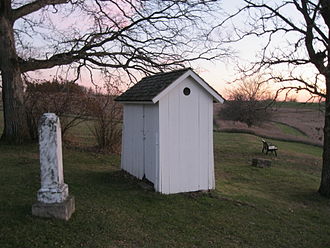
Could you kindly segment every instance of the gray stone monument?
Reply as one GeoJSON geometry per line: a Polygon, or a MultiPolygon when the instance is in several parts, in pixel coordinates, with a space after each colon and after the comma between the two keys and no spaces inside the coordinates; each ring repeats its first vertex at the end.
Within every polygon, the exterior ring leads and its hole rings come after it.
{"type": "Polygon", "coordinates": [[[68,220],[75,210],[75,202],[73,196],[69,196],[68,185],[64,183],[62,155],[62,151],[61,128],[59,118],[53,113],[44,113],[39,122],[39,126],[38,130],[39,134],[40,163],[41,173],[41,187],[37,194],[37,200],[39,201],[32,206],[32,214],[41,217],[47,217],[68,220]]]}
{"type": "Polygon", "coordinates": [[[271,160],[258,158],[253,158],[252,161],[252,166],[258,167],[261,168],[270,167],[271,165],[271,160]]]}

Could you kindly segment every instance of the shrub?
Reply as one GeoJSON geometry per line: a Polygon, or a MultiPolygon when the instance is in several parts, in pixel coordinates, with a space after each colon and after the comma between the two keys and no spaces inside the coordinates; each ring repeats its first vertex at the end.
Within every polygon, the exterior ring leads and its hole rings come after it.
{"type": "Polygon", "coordinates": [[[261,80],[261,78],[249,80],[246,79],[242,81],[233,89],[229,90],[229,100],[225,102],[225,106],[221,109],[219,114],[222,119],[228,120],[239,121],[247,124],[248,128],[254,125],[259,125],[263,122],[269,120],[271,116],[271,111],[270,113],[269,108],[271,101],[271,94],[266,82],[261,80]]]}
{"type": "Polygon", "coordinates": [[[50,112],[54,113],[61,118],[62,136],[71,128],[80,123],[85,119],[81,118],[86,114],[88,102],[87,92],[85,88],[71,81],[60,79],[54,79],[53,81],[29,82],[25,82],[26,88],[24,97],[26,118],[28,124],[29,132],[31,139],[36,141],[38,138],[38,122],[42,114],[46,112],[50,112]]]}
{"type": "Polygon", "coordinates": [[[99,150],[106,151],[112,153],[119,153],[121,149],[122,115],[122,109],[121,105],[115,102],[114,99],[116,96],[116,91],[110,87],[107,87],[105,94],[100,93],[96,93],[91,96],[89,109],[90,113],[94,120],[91,130],[96,139],[98,146],[99,150]]]}

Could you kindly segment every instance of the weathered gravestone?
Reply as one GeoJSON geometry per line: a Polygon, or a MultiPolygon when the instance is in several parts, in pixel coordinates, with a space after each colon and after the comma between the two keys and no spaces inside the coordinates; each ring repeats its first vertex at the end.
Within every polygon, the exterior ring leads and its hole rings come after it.
{"type": "Polygon", "coordinates": [[[39,201],[32,206],[32,214],[41,217],[47,217],[68,220],[75,210],[75,202],[73,196],[69,196],[68,185],[64,183],[63,173],[62,150],[61,130],[59,118],[53,113],[44,113],[39,122],[39,126],[38,130],[39,134],[40,163],[41,173],[41,187],[37,194],[37,200],[39,201]]]}

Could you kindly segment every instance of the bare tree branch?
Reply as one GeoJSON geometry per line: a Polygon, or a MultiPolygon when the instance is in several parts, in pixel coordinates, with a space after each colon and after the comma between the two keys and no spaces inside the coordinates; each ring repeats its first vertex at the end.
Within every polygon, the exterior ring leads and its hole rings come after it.
{"type": "MultiPolygon", "coordinates": [[[[66,52],[56,53],[49,57],[42,59],[36,58],[20,59],[21,71],[26,72],[34,70],[51,68],[55,66],[72,64],[74,62],[86,65],[86,62],[102,67],[127,69],[131,68],[147,71],[147,67],[161,68],[167,66],[177,65],[198,59],[205,59],[209,60],[224,55],[229,55],[226,49],[215,46],[212,48],[205,48],[204,51],[197,51],[198,45],[189,50],[189,41],[192,44],[201,37],[190,38],[179,29],[179,25],[181,25],[182,30],[191,28],[184,24],[188,19],[189,25],[200,25],[192,18],[197,18],[189,8],[201,5],[206,7],[205,3],[202,4],[197,1],[181,10],[177,1],[170,1],[161,8],[154,11],[144,12],[136,6],[135,2],[127,0],[123,1],[134,10],[135,15],[127,15],[123,7],[118,4],[118,1],[108,1],[114,4],[119,10],[124,19],[129,22],[122,25],[120,21],[116,20],[106,12],[104,6],[100,1],[95,1],[99,12],[93,12],[92,15],[96,20],[100,30],[87,33],[61,43],[66,44],[66,52]],[[100,23],[107,19],[112,25],[105,29],[100,23]],[[116,43],[118,51],[108,47],[116,43]],[[186,51],[179,51],[179,47],[185,47],[186,51]],[[182,34],[182,38],[187,38],[185,41],[178,39],[182,34]],[[170,25],[165,25],[166,22],[173,23],[173,27],[170,25]],[[139,63],[144,66],[138,66],[139,63]],[[102,14],[102,18],[98,16],[102,14]],[[187,56],[189,54],[194,56],[187,56]]],[[[196,14],[200,12],[199,9],[196,14]]]]}
{"type": "Polygon", "coordinates": [[[218,13],[220,1],[204,0],[179,1],[175,0],[75,0],[30,0],[16,1],[5,0],[0,2],[0,67],[6,104],[14,103],[11,107],[4,106],[5,124],[3,139],[15,136],[15,141],[21,142],[21,138],[23,132],[24,120],[18,120],[16,116],[22,116],[24,110],[22,73],[45,69],[54,68],[58,71],[63,70],[65,74],[77,79],[81,77],[82,71],[86,71],[94,84],[93,75],[97,69],[97,74],[114,77],[124,75],[129,79],[135,80],[142,74],[149,74],[185,65],[189,65],[192,61],[217,59],[229,55],[229,48],[211,32],[212,28],[221,17],[218,13]]]}
{"type": "Polygon", "coordinates": [[[22,6],[16,9],[13,9],[12,13],[12,17],[13,21],[14,21],[27,15],[37,11],[47,6],[52,5],[54,6],[55,5],[67,3],[70,1],[68,0],[37,0],[22,6]]]}

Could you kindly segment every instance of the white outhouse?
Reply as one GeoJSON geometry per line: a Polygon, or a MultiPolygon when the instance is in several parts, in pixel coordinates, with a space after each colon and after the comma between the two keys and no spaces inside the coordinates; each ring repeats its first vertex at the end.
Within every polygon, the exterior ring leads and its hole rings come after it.
{"type": "Polygon", "coordinates": [[[121,165],[122,169],[140,179],[145,178],[153,183],[156,191],[166,194],[213,189],[215,188],[213,145],[213,102],[219,102],[223,103],[224,99],[209,85],[191,69],[187,68],[170,72],[158,74],[144,78],[117,98],[115,100],[124,104],[121,165]]]}

